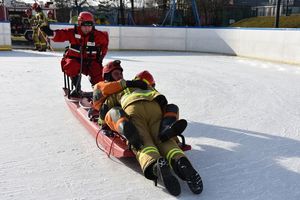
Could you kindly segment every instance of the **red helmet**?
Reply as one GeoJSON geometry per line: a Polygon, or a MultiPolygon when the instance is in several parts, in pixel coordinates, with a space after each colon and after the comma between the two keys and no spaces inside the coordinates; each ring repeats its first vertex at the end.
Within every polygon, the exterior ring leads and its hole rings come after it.
{"type": "Polygon", "coordinates": [[[150,72],[145,70],[146,71],[143,71],[139,73],[135,76],[135,79],[142,80],[153,87],[155,87],[155,81],[151,73],[150,72]]]}
{"type": "Polygon", "coordinates": [[[87,25],[91,26],[94,25],[94,18],[92,14],[90,12],[84,11],[85,12],[81,12],[78,17],[78,24],[79,26],[83,25],[87,25]]]}
{"type": "Polygon", "coordinates": [[[32,4],[32,9],[34,10],[39,6],[38,3],[36,3],[36,2],[32,4]]]}
{"type": "Polygon", "coordinates": [[[37,5],[35,9],[36,12],[41,12],[42,10],[41,6],[39,5],[37,5]]]}
{"type": "Polygon", "coordinates": [[[32,10],[33,9],[29,8],[25,10],[26,15],[28,16],[32,15],[32,10]]]}
{"type": "Polygon", "coordinates": [[[117,69],[121,70],[123,73],[123,69],[120,64],[121,64],[121,61],[119,60],[115,60],[113,61],[112,61],[106,64],[103,69],[102,74],[103,79],[107,81],[112,81],[111,72],[117,69]]]}
{"type": "Polygon", "coordinates": [[[48,10],[47,13],[47,15],[53,15],[53,12],[50,10],[48,10]]]}

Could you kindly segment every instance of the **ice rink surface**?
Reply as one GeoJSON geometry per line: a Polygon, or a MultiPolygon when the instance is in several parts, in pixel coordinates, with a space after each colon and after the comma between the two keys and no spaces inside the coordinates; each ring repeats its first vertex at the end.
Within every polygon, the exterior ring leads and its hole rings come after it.
{"type": "MultiPolygon", "coordinates": [[[[204,180],[204,192],[200,195],[193,195],[185,183],[181,182],[182,192],[179,197],[170,196],[161,186],[155,187],[152,182],[144,178],[135,159],[121,159],[109,158],[96,147],[95,140],[72,114],[64,101],[62,90],[63,76],[60,67],[61,52],[54,53],[48,52],[42,53],[24,50],[16,50],[9,52],[0,52],[0,95],[1,99],[0,126],[0,200],[44,199],[83,199],[87,200],[100,199],[130,199],[134,200],[167,199],[236,200],[300,200],[300,66],[268,62],[228,56],[196,53],[143,51],[110,51],[104,62],[120,58],[124,71],[124,78],[131,79],[137,73],[145,69],[151,72],[156,80],[157,89],[168,97],[169,102],[177,104],[180,108],[180,116],[188,120],[188,127],[184,133],[187,141],[194,149],[186,153],[204,180]]],[[[90,89],[88,79],[83,79],[85,89],[90,89]]]]}

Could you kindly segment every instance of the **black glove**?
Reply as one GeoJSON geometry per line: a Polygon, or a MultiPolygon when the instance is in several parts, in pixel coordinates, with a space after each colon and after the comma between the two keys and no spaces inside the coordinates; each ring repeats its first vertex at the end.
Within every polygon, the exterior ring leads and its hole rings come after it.
{"type": "Polygon", "coordinates": [[[103,66],[103,60],[102,56],[99,56],[98,63],[99,63],[102,68],[103,66]]]}
{"type": "Polygon", "coordinates": [[[163,111],[165,109],[168,103],[168,102],[165,96],[163,95],[158,95],[155,99],[155,101],[159,104],[163,111]]]}
{"type": "Polygon", "coordinates": [[[100,107],[99,115],[100,119],[104,120],[106,115],[109,110],[109,108],[107,104],[103,104],[101,108],[100,107]]]}
{"type": "Polygon", "coordinates": [[[109,128],[107,124],[103,124],[105,125],[102,125],[101,129],[102,133],[108,137],[114,137],[115,135],[113,131],[109,128]]]}
{"type": "Polygon", "coordinates": [[[131,81],[126,81],[126,86],[128,87],[132,87],[139,88],[145,90],[148,88],[148,84],[145,82],[141,80],[133,80],[131,81]]]}
{"type": "Polygon", "coordinates": [[[44,26],[40,27],[41,30],[42,31],[48,36],[54,36],[54,31],[49,28],[51,27],[47,26],[44,26]]]}
{"type": "Polygon", "coordinates": [[[96,110],[92,108],[91,107],[88,111],[88,116],[90,120],[91,121],[96,122],[97,121],[99,116],[99,112],[96,110]]]}

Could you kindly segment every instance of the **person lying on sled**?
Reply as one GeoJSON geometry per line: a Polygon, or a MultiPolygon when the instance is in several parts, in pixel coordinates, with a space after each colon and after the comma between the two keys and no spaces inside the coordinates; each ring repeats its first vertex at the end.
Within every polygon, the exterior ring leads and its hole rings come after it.
{"type": "MultiPolygon", "coordinates": [[[[193,193],[199,194],[203,191],[203,186],[201,178],[198,172],[194,169],[192,165],[178,145],[175,139],[171,138],[166,141],[162,142],[158,136],[160,132],[161,123],[163,120],[163,115],[161,107],[167,105],[166,98],[152,87],[148,85],[146,89],[142,89],[138,87],[128,85],[128,82],[123,79],[123,70],[119,63],[113,70],[105,70],[109,65],[104,67],[103,72],[105,81],[110,82],[120,81],[120,83],[125,89],[117,93],[109,95],[101,107],[115,108],[115,110],[109,110],[105,115],[105,120],[108,126],[112,129],[123,133],[131,144],[137,160],[139,163],[144,175],[147,179],[154,180],[156,184],[158,179],[162,181],[169,193],[175,196],[179,195],[181,191],[180,185],[177,179],[171,172],[170,164],[176,175],[186,182],[193,193]],[[117,111],[116,106],[120,106],[119,113],[117,111]],[[124,113],[124,116],[117,116],[124,113]]],[[[110,87],[116,87],[114,85],[110,87]]]]}
{"type": "MultiPolygon", "coordinates": [[[[100,82],[94,86],[93,103],[93,108],[89,112],[90,118],[93,114],[97,116],[100,109],[100,117],[98,121],[99,124],[108,136],[113,135],[109,129],[106,124],[105,120],[105,116],[108,111],[108,108],[104,102],[109,95],[122,91],[125,87],[136,87],[142,89],[147,89],[149,85],[154,88],[155,86],[155,81],[152,75],[147,71],[142,71],[136,75],[133,81],[126,81],[122,79],[117,81],[111,80],[109,82],[110,77],[106,77],[107,81],[100,82]]],[[[160,130],[159,139],[163,142],[175,136],[179,136],[185,129],[187,125],[187,120],[183,119],[178,120],[179,107],[174,104],[166,104],[167,101],[163,95],[162,98],[157,98],[163,106],[161,107],[163,112],[163,119],[161,123],[160,130]]],[[[120,68],[121,61],[115,60],[107,64],[103,71],[103,78],[113,72],[115,68],[120,68]]],[[[110,113],[119,117],[120,118],[124,116],[124,112],[121,107],[115,107],[110,109],[110,113]]],[[[113,130],[123,135],[123,131],[113,130]]],[[[118,118],[114,117],[117,122],[118,118]]]]}

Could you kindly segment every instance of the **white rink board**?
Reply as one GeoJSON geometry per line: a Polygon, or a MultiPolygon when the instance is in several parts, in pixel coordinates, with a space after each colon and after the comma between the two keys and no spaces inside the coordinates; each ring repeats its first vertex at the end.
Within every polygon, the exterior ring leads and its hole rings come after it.
{"type": "MultiPolygon", "coordinates": [[[[292,63],[300,63],[300,54],[298,53],[300,49],[300,29],[274,29],[218,28],[187,28],[137,27],[102,26],[95,26],[99,30],[108,31],[110,39],[109,49],[114,50],[156,50],[179,51],[190,51],[216,53],[240,56],[292,63]]],[[[51,43],[55,49],[63,49],[68,43],[51,43]]],[[[51,25],[51,28],[55,29],[59,28],[72,27],[72,25],[60,24],[51,25]]]]}
{"type": "Polygon", "coordinates": [[[185,51],[186,49],[185,38],[186,40],[186,30],[183,28],[164,28],[142,27],[137,28],[135,27],[120,27],[121,31],[120,32],[120,49],[133,49],[138,50],[136,49],[147,50],[158,50],[185,51]]]}
{"type": "Polygon", "coordinates": [[[11,40],[10,23],[8,22],[0,22],[0,50],[11,50],[11,40]]]}

